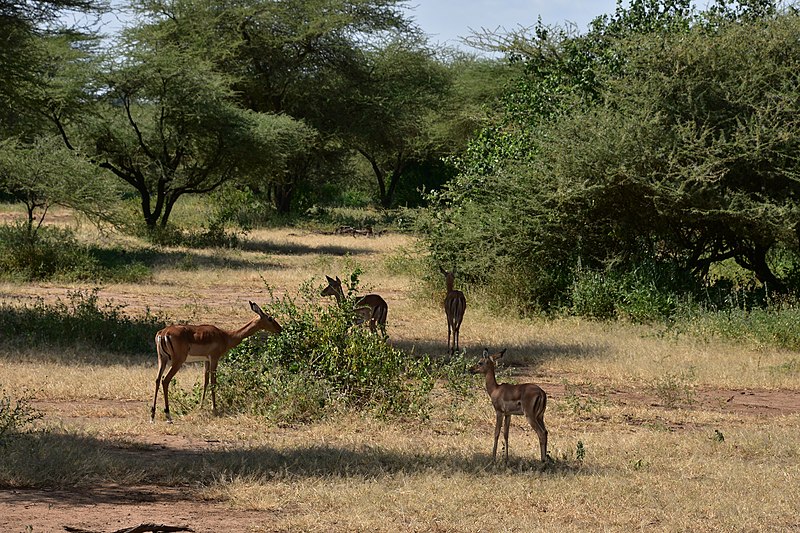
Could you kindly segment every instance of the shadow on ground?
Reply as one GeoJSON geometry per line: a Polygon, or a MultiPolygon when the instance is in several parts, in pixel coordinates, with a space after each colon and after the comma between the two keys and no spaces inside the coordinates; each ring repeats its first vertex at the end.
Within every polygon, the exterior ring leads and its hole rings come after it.
{"type": "MultiPolygon", "coordinates": [[[[81,504],[89,498],[96,503],[114,503],[137,499],[150,502],[152,492],[140,488],[150,486],[154,489],[212,485],[220,480],[241,478],[266,482],[277,479],[340,478],[372,480],[394,475],[438,472],[445,476],[458,472],[483,476],[499,475],[548,476],[559,477],[598,473],[575,461],[554,460],[544,464],[524,457],[510,458],[508,465],[492,463],[490,454],[460,454],[445,450],[428,452],[401,452],[389,450],[365,442],[349,448],[330,445],[308,445],[280,451],[267,446],[230,450],[189,450],[153,445],[113,443],[88,436],[70,434],[39,433],[18,437],[6,447],[6,460],[0,467],[0,485],[59,491],[54,495],[62,505],[68,497],[81,504]]],[[[194,499],[191,489],[172,492],[175,499],[194,499]]],[[[18,497],[23,504],[26,492],[21,491],[18,497]]],[[[36,493],[37,502],[46,496],[36,493]]]]}

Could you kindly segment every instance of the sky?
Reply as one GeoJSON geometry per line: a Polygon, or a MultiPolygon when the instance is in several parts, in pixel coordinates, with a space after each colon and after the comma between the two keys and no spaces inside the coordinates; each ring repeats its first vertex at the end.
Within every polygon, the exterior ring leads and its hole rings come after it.
{"type": "MultiPolygon", "coordinates": [[[[533,26],[540,15],[545,25],[562,24],[566,22],[574,23],[580,32],[585,32],[590,21],[599,15],[613,13],[616,7],[616,0],[406,0],[407,13],[429,37],[431,42],[461,47],[460,38],[470,35],[473,30],[479,31],[483,29],[495,31],[513,30],[533,26]]],[[[104,31],[111,34],[122,26],[127,17],[118,10],[104,18],[104,31]]]]}
{"type": "Polygon", "coordinates": [[[550,25],[570,22],[576,24],[579,32],[585,32],[590,21],[599,15],[614,13],[616,6],[616,0],[408,0],[408,13],[429,37],[432,42],[457,46],[461,46],[459,38],[471,35],[471,30],[510,30],[533,26],[540,15],[545,24],[550,25]]]}

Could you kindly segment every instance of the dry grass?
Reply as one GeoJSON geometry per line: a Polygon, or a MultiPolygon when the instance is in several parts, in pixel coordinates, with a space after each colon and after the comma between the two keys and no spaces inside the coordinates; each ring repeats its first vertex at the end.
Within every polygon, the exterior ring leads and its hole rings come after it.
{"type": "MultiPolygon", "coordinates": [[[[382,421],[342,412],[310,425],[277,428],[248,417],[213,417],[205,410],[192,412],[172,425],[147,423],[155,373],[155,355],[139,358],[78,350],[65,353],[0,351],[0,384],[9,391],[33,390],[47,430],[8,446],[0,471],[3,486],[87,489],[103,485],[179,487],[188,499],[225,502],[233,510],[253,510],[257,518],[246,524],[231,524],[230,531],[584,531],[588,530],[709,531],[800,530],[800,448],[797,409],[774,410],[778,414],[732,409],[723,397],[748,389],[778,389],[795,398],[800,387],[796,374],[774,371],[797,354],[663,334],[657,328],[569,319],[549,321],[512,319],[494,315],[470,302],[461,333],[463,344],[476,357],[483,346],[508,348],[506,379],[537,380],[551,393],[546,418],[554,463],[541,467],[535,433],[517,416],[512,423],[509,467],[490,464],[494,414],[478,380],[466,399],[437,388],[430,420],[382,421]],[[704,390],[723,389],[720,401],[702,400],[704,390]],[[678,397],[674,407],[664,407],[671,392],[678,397]]],[[[151,283],[103,286],[98,296],[127,304],[134,314],[149,307],[179,321],[205,321],[233,327],[251,318],[246,300],[267,301],[266,281],[276,294],[292,293],[309,278],[322,284],[324,274],[343,275],[360,265],[364,286],[382,293],[390,304],[389,333],[392,342],[406,349],[438,355],[445,352],[445,318],[434,298],[420,298],[413,238],[400,235],[360,238],[320,235],[297,230],[259,230],[250,235],[243,251],[170,250],[155,267],[151,283]]],[[[0,286],[2,300],[19,302],[26,297],[62,298],[70,286],[53,284],[5,285],[0,286]]],[[[199,364],[177,375],[184,388],[201,378],[199,364]]]]}

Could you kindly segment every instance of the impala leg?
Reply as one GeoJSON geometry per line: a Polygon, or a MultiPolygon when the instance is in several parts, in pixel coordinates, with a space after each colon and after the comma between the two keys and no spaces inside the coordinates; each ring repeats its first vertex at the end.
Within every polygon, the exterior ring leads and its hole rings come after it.
{"type": "Polygon", "coordinates": [[[448,328],[448,337],[447,346],[448,352],[449,350],[452,355],[453,351],[451,349],[451,332],[452,328],[451,323],[448,316],[448,322],[447,320],[448,328]]]}
{"type": "Polygon", "coordinates": [[[498,441],[501,429],[501,427],[503,420],[503,415],[499,411],[496,415],[496,422],[494,436],[493,457],[493,461],[496,461],[496,456],[498,441]]]}
{"type": "Polygon", "coordinates": [[[159,358],[159,367],[157,375],[155,382],[155,390],[153,404],[151,410],[151,423],[153,423],[155,418],[155,414],[157,401],[157,397],[159,389],[161,385],[161,381],[162,377],[167,365],[167,360],[165,359],[159,358]]]}
{"type": "Polygon", "coordinates": [[[546,461],[547,453],[547,449],[548,433],[545,426],[542,418],[539,419],[536,418],[532,419],[528,419],[530,423],[537,435],[540,445],[541,461],[544,462],[546,461]]]}
{"type": "Polygon", "coordinates": [[[504,427],[503,434],[504,432],[505,455],[505,463],[508,464],[509,448],[508,443],[509,431],[510,427],[511,415],[505,415],[504,420],[504,427]]]}
{"type": "Polygon", "coordinates": [[[459,349],[460,324],[455,324],[453,330],[454,345],[454,349],[453,353],[457,353],[459,349]]]}
{"type": "Polygon", "coordinates": [[[213,362],[209,364],[210,372],[211,388],[212,410],[213,414],[217,415],[216,398],[216,379],[217,363],[213,362]]]}
{"type": "Polygon", "coordinates": [[[209,382],[209,369],[210,365],[209,361],[204,361],[204,381],[203,390],[201,398],[201,402],[200,407],[203,407],[209,382]]]}
{"type": "Polygon", "coordinates": [[[172,424],[172,419],[170,414],[169,405],[168,395],[169,383],[181,367],[173,365],[168,372],[164,378],[162,382],[164,396],[165,406],[165,414],[168,422],[172,424]]]}

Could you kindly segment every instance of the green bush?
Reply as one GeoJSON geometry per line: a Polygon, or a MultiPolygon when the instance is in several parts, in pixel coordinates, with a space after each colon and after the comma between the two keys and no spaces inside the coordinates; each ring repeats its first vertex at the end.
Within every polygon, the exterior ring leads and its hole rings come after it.
{"type": "Polygon", "coordinates": [[[602,273],[593,271],[578,272],[572,287],[572,312],[579,316],[602,319],[610,319],[616,317],[618,297],[618,288],[615,283],[602,273]]]}
{"type": "Polygon", "coordinates": [[[10,225],[0,225],[0,276],[13,280],[33,281],[57,279],[67,281],[103,281],[136,282],[148,277],[152,274],[149,268],[137,262],[107,266],[97,257],[103,253],[78,242],[74,232],[70,229],[45,226],[33,231],[24,222],[10,225]]]}
{"type": "Polygon", "coordinates": [[[704,337],[714,336],[738,342],[750,343],[763,346],[793,350],[800,350],[800,310],[795,306],[776,304],[766,308],[743,309],[739,308],[712,311],[700,309],[683,316],[674,326],[677,331],[704,337]]]}
{"type": "Polygon", "coordinates": [[[153,353],[153,334],[165,325],[164,318],[147,311],[144,317],[134,318],[124,314],[124,306],[107,302],[101,305],[98,300],[98,288],[90,290],[68,291],[66,303],[59,298],[55,303],[46,303],[40,298],[33,305],[15,306],[5,303],[0,304],[0,331],[4,332],[7,344],[28,346],[33,345],[64,346],[68,345],[95,346],[100,349],[120,353],[153,353]]]}
{"type": "Polygon", "coordinates": [[[27,395],[16,399],[8,395],[4,390],[0,390],[0,445],[4,445],[12,436],[26,431],[28,426],[36,420],[41,419],[43,415],[28,404],[30,399],[27,395]]]}
{"type": "Polygon", "coordinates": [[[32,232],[25,223],[16,224],[0,226],[0,270],[6,276],[28,281],[58,278],[81,279],[96,279],[100,277],[100,266],[96,259],[92,257],[87,247],[79,245],[72,230],[44,226],[32,232]]]}
{"type": "MultiPolygon", "coordinates": [[[[287,296],[264,309],[274,315],[283,326],[281,335],[249,339],[233,350],[220,370],[217,389],[221,407],[231,412],[249,412],[284,422],[306,421],[323,417],[333,408],[350,408],[382,415],[425,416],[428,405],[428,395],[433,385],[427,357],[415,358],[389,345],[385,337],[371,333],[368,328],[353,325],[355,300],[349,297],[340,305],[321,305],[320,289],[307,283],[301,291],[299,303],[287,296]]],[[[354,278],[351,289],[358,284],[354,278]]]]}

